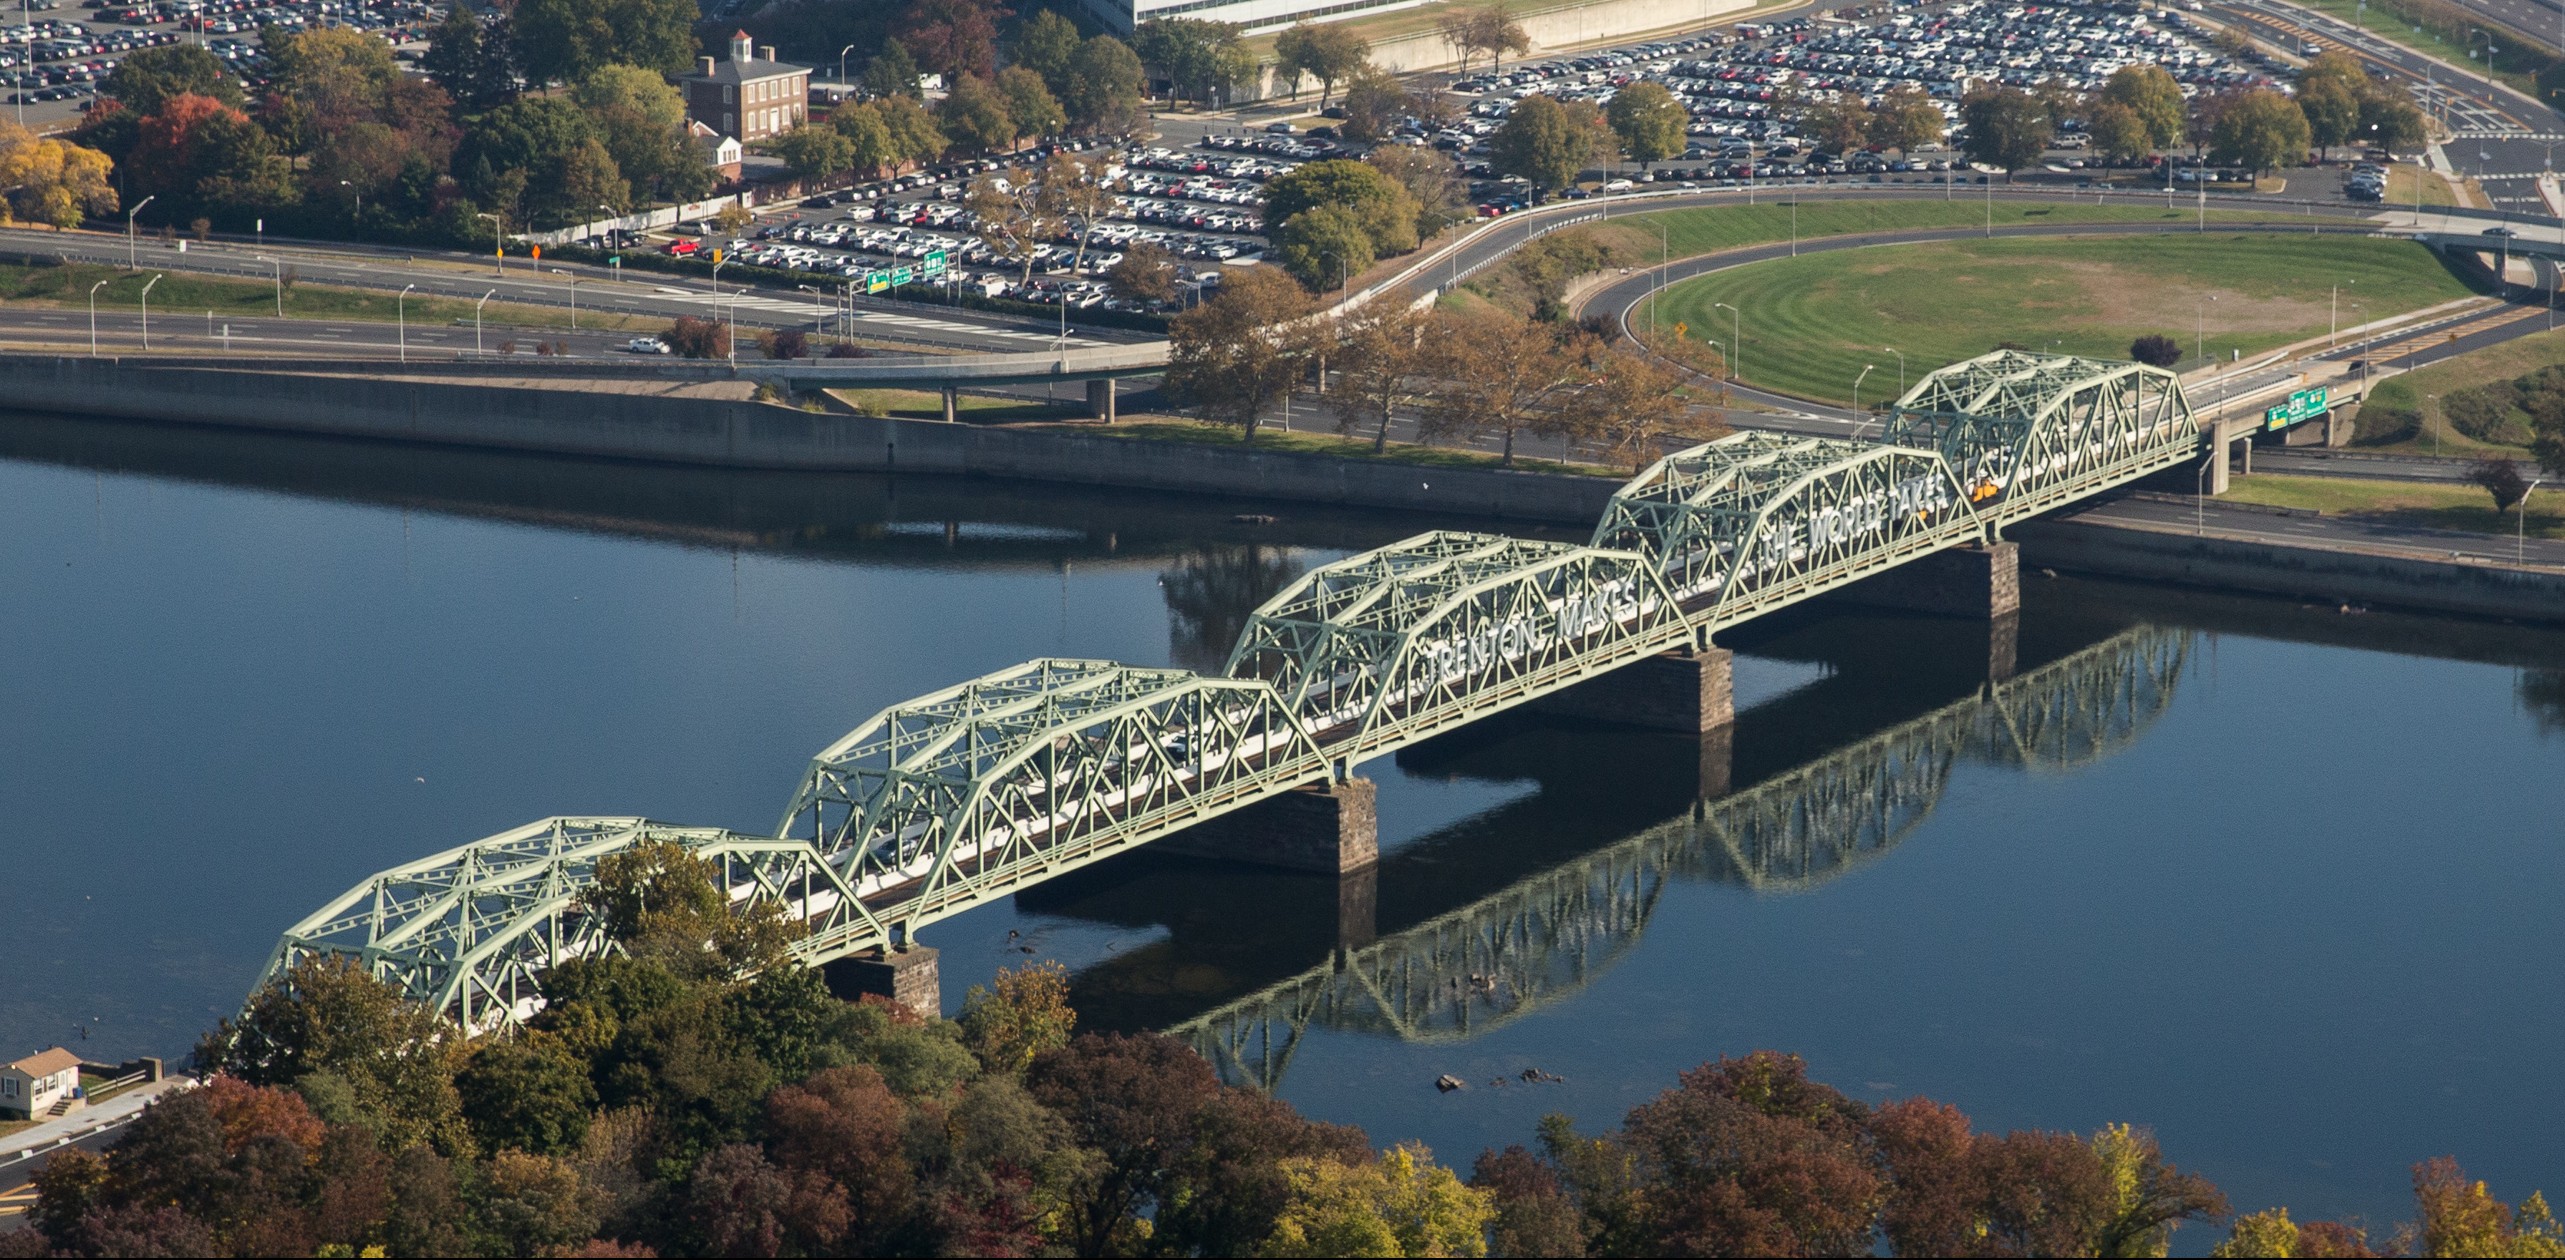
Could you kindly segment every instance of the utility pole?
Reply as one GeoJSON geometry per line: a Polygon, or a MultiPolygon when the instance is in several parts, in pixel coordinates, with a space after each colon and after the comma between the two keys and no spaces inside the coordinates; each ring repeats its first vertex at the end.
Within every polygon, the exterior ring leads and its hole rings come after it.
{"type": "Polygon", "coordinates": [[[138,270],[138,259],[136,239],[135,216],[156,198],[155,194],[146,197],[131,208],[128,213],[129,272],[138,270]]]}
{"type": "Polygon", "coordinates": [[[396,297],[396,318],[398,322],[399,352],[400,361],[406,364],[406,322],[405,305],[407,295],[417,287],[414,283],[405,286],[396,297]]]}
{"type": "Polygon", "coordinates": [[[282,261],[276,258],[267,256],[254,256],[254,261],[269,263],[275,270],[275,297],[277,317],[283,318],[281,277],[282,273],[282,261]]]}
{"type": "Polygon", "coordinates": [[[148,318],[148,296],[150,291],[164,276],[157,273],[143,288],[140,295],[141,313],[141,328],[142,346],[145,351],[150,350],[148,318]]]}
{"type": "Polygon", "coordinates": [[[96,302],[98,289],[110,281],[102,280],[92,286],[89,296],[90,351],[93,358],[99,355],[96,302]]]}
{"type": "Polygon", "coordinates": [[[475,312],[476,357],[485,353],[483,347],[483,309],[497,290],[493,289],[476,303],[475,312]]]}

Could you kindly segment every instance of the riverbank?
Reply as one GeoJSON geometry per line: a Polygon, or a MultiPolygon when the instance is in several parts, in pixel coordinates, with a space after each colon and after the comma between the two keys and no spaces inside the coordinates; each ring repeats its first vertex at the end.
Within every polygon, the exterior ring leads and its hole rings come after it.
{"type": "MultiPolygon", "coordinates": [[[[986,426],[813,411],[741,397],[738,386],[644,383],[620,390],[513,384],[440,375],[256,370],[156,361],[0,355],[0,396],[24,409],[204,428],[260,431],[697,467],[811,472],[922,473],[1213,495],[1227,499],[1405,511],[1579,528],[1598,519],[1620,479],[1542,471],[1430,466],[1218,443],[1140,440],[1104,430],[986,426]]],[[[2043,522],[2015,532],[2030,565],[2341,602],[2536,621],[2565,622],[2565,566],[2512,566],[2486,556],[2433,558],[2428,548],[2382,548],[2361,540],[2279,535],[2250,523],[2216,540],[2083,513],[2070,522],[2043,522]]]]}

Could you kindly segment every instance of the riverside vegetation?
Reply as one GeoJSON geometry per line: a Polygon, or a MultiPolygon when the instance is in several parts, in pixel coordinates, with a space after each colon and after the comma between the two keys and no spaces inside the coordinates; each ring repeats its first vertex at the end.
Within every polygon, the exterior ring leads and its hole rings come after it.
{"type": "MultiPolygon", "coordinates": [[[[2162,1255],[2185,1223],[2225,1220],[2228,1203],[2205,1179],[2177,1170],[2142,1129],[1982,1134],[1956,1109],[1921,1098],[1870,1106],[1808,1079],[1798,1058],[1766,1051],[1703,1065],[1599,1134],[1552,1115],[1525,1144],[1479,1154],[1465,1178],[1413,1143],[1377,1149],[1359,1128],[1310,1121],[1273,1097],[1225,1084],[1188,1046],[1160,1035],[1077,1034],[1061,967],[1033,963],[970,993],[959,1020],[924,1019],[878,999],[846,1004],[783,955],[798,926],[766,911],[737,912],[681,846],[651,845],[606,860],[585,900],[621,950],[557,966],[545,980],[551,1003],[522,1034],[469,1039],[351,965],[308,960],[204,1039],[197,1052],[206,1085],[155,1103],[104,1156],[66,1148],[40,1170],[31,1227],[0,1235],[0,1255],[1603,1255],[2162,1255]]],[[[2513,1207],[2442,1158],[2415,1169],[2416,1221],[2385,1235],[2267,1210],[2237,1218],[2214,1254],[2244,1256],[2561,1256],[2565,1238],[2537,1194],[2513,1207]]]]}

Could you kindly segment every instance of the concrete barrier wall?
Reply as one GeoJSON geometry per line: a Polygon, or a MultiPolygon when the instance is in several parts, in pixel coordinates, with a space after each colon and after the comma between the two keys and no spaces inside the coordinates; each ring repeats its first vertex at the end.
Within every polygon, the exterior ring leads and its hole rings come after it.
{"type": "Polygon", "coordinates": [[[2358,553],[2272,543],[2195,536],[2072,521],[2033,522],[2007,529],[2025,564],[2106,575],[2348,603],[2510,619],[2565,622],[2565,573],[2518,569],[2486,564],[2358,553]]]}
{"type": "MultiPolygon", "coordinates": [[[[1532,43],[1532,52],[1524,57],[1507,56],[1506,65],[1543,60],[1567,48],[1679,26],[1704,25],[1724,15],[1750,8],[1753,0],[1600,0],[1516,16],[1532,43]]],[[[1413,35],[1377,41],[1370,57],[1374,64],[1399,73],[1453,67],[1458,57],[1439,33],[1430,29],[1413,35]]],[[[1484,55],[1475,58],[1473,68],[1482,68],[1489,64],[1484,55]]],[[[1268,94],[1280,94],[1281,84],[1268,85],[1268,94]]]]}
{"type": "Polygon", "coordinates": [[[779,405],[469,383],[180,368],[76,357],[0,356],[0,399],[14,408],[140,420],[724,468],[962,474],[1588,525],[1598,518],[1618,480],[1492,470],[1443,468],[1282,452],[1235,445],[1169,442],[805,412],[779,405]]]}

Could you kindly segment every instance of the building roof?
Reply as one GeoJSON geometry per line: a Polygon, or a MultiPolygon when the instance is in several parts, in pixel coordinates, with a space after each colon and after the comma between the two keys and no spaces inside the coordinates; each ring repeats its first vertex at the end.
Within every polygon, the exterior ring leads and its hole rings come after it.
{"type": "Polygon", "coordinates": [[[48,1076],[65,1069],[77,1067],[82,1061],[76,1054],[62,1047],[53,1047],[5,1065],[10,1069],[32,1076],[48,1076]]]}
{"type": "Polygon", "coordinates": [[[747,83],[791,75],[809,73],[809,67],[775,61],[756,61],[744,62],[725,60],[715,62],[710,74],[697,73],[684,76],[687,81],[717,83],[747,83]]]}

